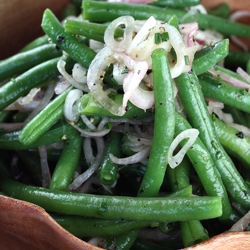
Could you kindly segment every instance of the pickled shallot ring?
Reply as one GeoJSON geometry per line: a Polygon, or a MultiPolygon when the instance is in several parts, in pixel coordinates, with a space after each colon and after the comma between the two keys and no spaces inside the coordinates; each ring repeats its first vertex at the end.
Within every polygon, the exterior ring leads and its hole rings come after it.
{"type": "Polygon", "coordinates": [[[156,23],[156,21],[154,17],[152,15],[145,23],[138,32],[134,38],[132,42],[128,48],[127,47],[126,53],[130,55],[133,50],[136,49],[137,46],[146,39],[149,34],[150,30],[155,27],[156,23]]]}
{"type": "Polygon", "coordinates": [[[110,23],[105,31],[104,36],[104,40],[107,46],[111,48],[113,50],[117,52],[124,52],[129,45],[130,45],[132,41],[132,37],[134,29],[134,18],[131,16],[121,16],[110,23]],[[121,40],[119,38],[119,40],[114,38],[115,29],[121,25],[125,25],[124,34],[121,40]]]}
{"type": "Polygon", "coordinates": [[[104,108],[108,110],[113,114],[118,116],[122,116],[125,112],[126,111],[122,109],[122,106],[116,103],[111,99],[108,97],[108,93],[105,92],[102,87],[106,68],[111,64],[115,62],[115,60],[113,56],[114,52],[108,47],[104,47],[95,57],[91,63],[87,74],[87,84],[90,91],[92,95],[104,108]]]}
{"type": "Polygon", "coordinates": [[[67,120],[76,122],[79,118],[79,113],[77,113],[76,108],[76,104],[78,100],[82,97],[83,93],[81,90],[77,89],[72,89],[68,94],[65,100],[64,109],[64,115],[67,120]]]}
{"type": "Polygon", "coordinates": [[[161,24],[161,25],[169,35],[169,41],[176,53],[177,59],[173,66],[170,69],[171,74],[172,78],[175,78],[180,75],[183,71],[185,67],[185,63],[186,47],[183,41],[183,39],[181,33],[173,26],[167,23],[163,23],[165,24],[161,24]]]}
{"type": "Polygon", "coordinates": [[[60,58],[57,64],[58,71],[62,74],[63,77],[73,86],[78,89],[80,89],[86,92],[88,92],[88,90],[87,86],[82,84],[78,82],[70,75],[66,72],[65,68],[66,62],[61,58],[60,58]]]}
{"type": "Polygon", "coordinates": [[[182,132],[175,138],[170,146],[168,153],[168,163],[171,168],[175,168],[176,167],[180,164],[184,157],[188,149],[192,146],[199,134],[199,131],[196,129],[192,129],[194,128],[185,130],[182,132]],[[186,139],[189,138],[187,142],[186,143],[177,154],[173,156],[173,153],[178,145],[183,139],[186,139]]]}

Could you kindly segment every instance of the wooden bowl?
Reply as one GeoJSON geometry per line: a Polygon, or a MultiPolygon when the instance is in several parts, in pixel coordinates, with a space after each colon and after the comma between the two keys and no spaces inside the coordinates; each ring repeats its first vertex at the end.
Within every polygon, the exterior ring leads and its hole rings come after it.
{"type": "MultiPolygon", "coordinates": [[[[45,249],[54,250],[72,250],[96,250],[100,249],[89,244],[77,238],[65,230],[53,220],[47,212],[39,206],[26,202],[6,197],[0,195],[0,250],[6,250],[12,249],[17,250],[41,250],[45,249]]],[[[49,8],[59,17],[62,10],[70,0],[45,0],[41,1],[25,0],[0,0],[0,28],[1,32],[0,47],[0,59],[6,58],[21,49],[26,43],[43,34],[40,25],[43,12],[45,8],[49,8]]],[[[185,249],[192,250],[209,250],[222,249],[226,250],[237,249],[246,250],[250,249],[250,232],[226,232],[211,238],[207,241],[185,249]]],[[[246,9],[250,10],[250,2],[246,0],[203,0],[202,3],[208,7],[214,7],[221,3],[226,2],[230,3],[232,10],[246,9]]]]}

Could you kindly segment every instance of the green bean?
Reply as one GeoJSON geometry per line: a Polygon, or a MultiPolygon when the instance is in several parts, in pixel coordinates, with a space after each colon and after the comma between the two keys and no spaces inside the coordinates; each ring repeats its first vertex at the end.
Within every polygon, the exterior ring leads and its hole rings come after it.
{"type": "MultiPolygon", "coordinates": [[[[106,29],[108,25],[104,24],[99,24],[90,22],[86,22],[71,20],[66,20],[64,25],[65,29],[65,31],[71,33],[84,36],[90,39],[105,43],[104,42],[104,34],[106,29]]],[[[123,30],[118,27],[115,31],[114,33],[114,37],[116,38],[124,36],[123,35],[123,30]]]]}
{"type": "Polygon", "coordinates": [[[48,44],[49,40],[48,41],[48,36],[46,35],[42,35],[44,36],[41,36],[35,39],[23,47],[19,52],[24,52],[38,47],[43,45],[48,44]]]}
{"type": "Polygon", "coordinates": [[[82,142],[83,138],[79,135],[81,134],[76,134],[64,142],[64,147],[62,153],[58,162],[57,163],[52,175],[49,188],[53,190],[64,190],[66,191],[73,178],[74,172],[76,171],[80,158],[80,157],[82,150],[82,142]]]}
{"type": "Polygon", "coordinates": [[[196,53],[195,54],[193,64],[193,68],[196,74],[199,75],[205,72],[210,69],[217,63],[223,59],[228,55],[229,44],[229,40],[228,39],[224,39],[212,45],[210,45],[201,50],[196,53]]]}
{"type": "MultiPolygon", "coordinates": [[[[152,111],[150,110],[146,110],[146,113],[143,109],[139,109],[135,106],[129,101],[127,105],[127,110],[123,116],[122,117],[118,117],[107,110],[95,100],[93,96],[89,93],[84,95],[80,98],[77,108],[78,113],[89,116],[89,115],[93,115],[102,116],[118,119],[120,118],[122,119],[127,118],[135,120],[138,119],[138,120],[151,117],[152,115],[152,111]]],[[[113,94],[111,97],[115,102],[122,105],[122,103],[123,95],[119,94],[113,94]]]]}
{"type": "MultiPolygon", "coordinates": [[[[190,221],[180,222],[180,226],[182,235],[182,239],[185,247],[187,247],[204,241],[208,239],[208,234],[200,222],[201,221],[195,220],[190,221]]],[[[184,157],[184,158],[180,165],[174,169],[172,169],[168,168],[167,172],[169,178],[168,178],[171,183],[171,186],[173,190],[177,190],[181,188],[189,185],[189,181],[190,163],[188,159],[184,157]]]]}
{"type": "Polygon", "coordinates": [[[134,243],[131,247],[131,250],[156,250],[154,249],[161,250],[173,250],[173,248],[167,246],[163,246],[150,241],[138,238],[139,239],[136,239],[134,243]]]}
{"type": "Polygon", "coordinates": [[[83,19],[95,22],[105,22],[112,21],[120,16],[129,15],[133,16],[135,19],[142,20],[148,19],[150,16],[154,16],[158,20],[166,21],[170,19],[174,14],[177,18],[181,18],[186,12],[182,10],[178,9],[174,9],[170,8],[166,9],[154,6],[138,4],[134,4],[132,5],[124,3],[118,3],[120,4],[109,2],[87,1],[83,1],[82,4],[83,15],[83,19]]]}
{"type": "Polygon", "coordinates": [[[91,62],[95,56],[96,54],[94,51],[85,45],[79,42],[77,38],[69,33],[65,32],[64,28],[52,12],[48,9],[47,8],[44,12],[41,26],[44,31],[53,42],[54,43],[64,51],[68,53],[76,62],[80,63],[83,67],[88,68],[91,62]]]}
{"type": "Polygon", "coordinates": [[[70,16],[77,16],[81,13],[78,13],[78,9],[76,5],[72,3],[68,3],[66,7],[63,10],[61,15],[63,20],[64,19],[65,19],[70,16]]]}
{"type": "Polygon", "coordinates": [[[221,197],[187,197],[165,198],[147,198],[111,196],[72,193],[61,191],[45,189],[46,188],[29,186],[6,178],[1,177],[0,186],[3,192],[9,196],[36,204],[51,212],[58,212],[63,214],[76,215],[99,218],[113,219],[140,220],[147,220],[163,222],[166,221],[183,221],[195,219],[201,220],[206,219],[219,217],[222,214],[221,197]]]}
{"type": "Polygon", "coordinates": [[[59,74],[57,67],[57,63],[59,59],[60,58],[55,58],[44,62],[34,67],[17,77],[12,79],[0,88],[0,110],[2,110],[23,95],[27,94],[31,89],[54,78],[58,76],[59,74]]]}
{"type": "Polygon", "coordinates": [[[243,68],[245,71],[246,69],[247,62],[250,60],[250,54],[249,52],[237,51],[229,51],[229,53],[225,59],[225,67],[230,69],[235,70],[239,67],[243,68]]]}
{"type": "Polygon", "coordinates": [[[241,161],[242,163],[248,167],[250,167],[250,154],[249,150],[250,144],[250,139],[248,136],[244,135],[244,133],[220,120],[213,115],[213,122],[215,126],[217,136],[218,136],[220,142],[227,152],[234,157],[235,157],[241,161]]]}
{"type": "Polygon", "coordinates": [[[51,102],[37,115],[29,122],[24,127],[19,135],[19,140],[22,144],[27,145],[34,143],[38,138],[56,122],[63,114],[63,106],[67,95],[72,88],[72,87],[65,91],[51,102]]]}
{"type": "Polygon", "coordinates": [[[181,189],[189,185],[190,185],[189,179],[189,175],[190,169],[191,168],[190,163],[188,159],[184,157],[183,161],[181,162],[179,166],[174,169],[170,168],[167,168],[168,182],[169,180],[172,190],[175,191],[181,189]]]}
{"type": "Polygon", "coordinates": [[[157,0],[153,2],[150,4],[157,6],[165,7],[178,8],[182,8],[194,6],[200,4],[200,0],[157,0]]]}
{"type": "MultiPolygon", "coordinates": [[[[207,194],[212,196],[216,195],[222,197],[223,211],[223,215],[221,219],[227,218],[231,213],[231,206],[228,197],[227,192],[214,163],[209,152],[205,146],[202,142],[199,137],[198,137],[192,146],[187,152],[187,155],[199,177],[200,180],[207,194]]],[[[191,126],[185,118],[180,115],[181,114],[176,113],[176,125],[175,129],[176,129],[175,133],[178,134],[186,130],[191,128],[191,126]]],[[[186,143],[183,141],[179,144],[182,146],[186,143]]]]}
{"type": "Polygon", "coordinates": [[[23,163],[23,167],[28,171],[31,176],[33,180],[35,185],[40,186],[42,186],[42,177],[41,166],[41,162],[39,157],[23,150],[21,151],[19,151],[19,155],[23,163]]]}
{"type": "Polygon", "coordinates": [[[207,72],[198,76],[200,85],[201,85],[202,91],[205,97],[208,98],[222,102],[227,105],[238,109],[243,111],[247,113],[250,113],[250,94],[247,89],[243,89],[226,82],[219,78],[215,79],[211,74],[207,72]]]}
{"type": "Polygon", "coordinates": [[[60,142],[74,135],[79,133],[76,129],[69,124],[61,120],[60,120],[47,131],[37,140],[34,143],[27,145],[22,144],[19,140],[19,135],[21,131],[20,130],[3,133],[0,133],[0,148],[2,149],[15,150],[24,150],[36,148],[40,146],[60,142]]]}
{"type": "Polygon", "coordinates": [[[223,34],[227,36],[233,35],[243,37],[250,37],[250,29],[249,25],[244,24],[231,21],[227,19],[212,15],[199,13],[198,12],[196,13],[188,14],[184,16],[180,21],[185,23],[192,22],[197,22],[199,26],[200,29],[206,29],[215,30],[222,34],[223,34]]]}
{"type": "Polygon", "coordinates": [[[120,144],[122,136],[122,134],[120,133],[112,132],[107,135],[107,140],[106,144],[103,158],[99,168],[100,176],[100,180],[104,185],[108,185],[110,186],[114,184],[116,182],[117,178],[118,169],[118,165],[111,161],[112,160],[108,157],[110,153],[119,158],[121,155],[121,151],[120,144]]]}
{"type": "Polygon", "coordinates": [[[13,111],[6,110],[2,110],[1,112],[0,110],[0,123],[6,122],[13,114],[13,111]]]}
{"type": "Polygon", "coordinates": [[[216,16],[223,18],[229,18],[229,17],[231,13],[231,12],[229,4],[226,3],[223,3],[219,4],[216,8],[212,9],[207,9],[208,14],[216,16]]]}
{"type": "Polygon", "coordinates": [[[245,126],[248,126],[249,123],[247,117],[249,117],[249,114],[246,113],[238,109],[230,107],[231,106],[225,105],[223,111],[227,113],[230,113],[232,116],[234,122],[245,126]]]}
{"type": "Polygon", "coordinates": [[[2,81],[11,77],[19,74],[24,72],[37,65],[54,58],[59,57],[62,53],[61,51],[55,48],[55,45],[51,44],[46,44],[33,49],[28,51],[19,53],[4,60],[0,61],[0,81],[2,81]]]}
{"type": "Polygon", "coordinates": [[[115,236],[120,235],[124,233],[129,232],[132,230],[139,229],[146,227],[149,227],[154,224],[154,222],[146,221],[128,221],[123,219],[111,220],[92,218],[85,217],[81,216],[69,215],[65,215],[51,214],[52,218],[64,228],[71,233],[76,236],[81,238],[86,237],[95,237],[97,236],[102,237],[115,236]]]}
{"type": "Polygon", "coordinates": [[[184,244],[185,247],[188,247],[193,245],[198,244],[206,240],[208,240],[208,233],[204,228],[200,222],[201,221],[196,220],[193,220],[189,221],[185,221],[180,223],[181,229],[182,233],[182,237],[184,244]]]}
{"type": "Polygon", "coordinates": [[[231,159],[227,154],[220,143],[216,134],[215,129],[210,116],[208,112],[206,104],[200,87],[199,82],[196,76],[193,72],[183,74],[176,79],[177,84],[181,101],[185,104],[185,110],[189,120],[193,127],[199,129],[199,136],[202,141],[209,151],[216,167],[221,175],[221,178],[228,192],[233,200],[245,207],[249,209],[250,203],[250,196],[249,191],[245,184],[243,179],[237,170],[233,163],[231,159]]]}
{"type": "Polygon", "coordinates": [[[144,197],[148,196],[150,197],[157,196],[159,190],[163,181],[167,165],[167,154],[174,135],[175,123],[174,93],[172,79],[170,73],[166,52],[162,49],[155,49],[152,54],[152,68],[153,72],[154,92],[154,99],[156,100],[154,105],[155,109],[154,130],[154,135],[151,148],[147,167],[146,172],[141,183],[138,195],[144,197]]]}
{"type": "MultiPolygon", "coordinates": [[[[88,68],[90,64],[94,58],[96,54],[94,51],[83,43],[80,42],[76,37],[71,34],[66,32],[61,24],[54,14],[48,9],[47,8],[44,12],[41,26],[44,31],[56,45],[64,51],[68,53],[72,59],[82,65],[83,67],[88,68]]],[[[104,80],[114,85],[117,85],[116,81],[107,74],[105,74],[104,80]]]]}
{"type": "Polygon", "coordinates": [[[119,16],[130,15],[139,20],[143,20],[147,19],[152,16],[159,20],[166,21],[170,19],[175,14],[181,23],[196,22],[198,23],[200,29],[212,29],[216,30],[221,33],[227,35],[233,35],[245,37],[250,37],[250,26],[230,21],[222,18],[211,15],[198,13],[199,12],[185,15],[187,12],[183,10],[178,9],[166,8],[162,8],[154,6],[146,5],[135,4],[131,5],[123,3],[102,2],[94,1],[83,1],[83,19],[96,22],[106,22],[111,21],[119,17],[119,16]]]}

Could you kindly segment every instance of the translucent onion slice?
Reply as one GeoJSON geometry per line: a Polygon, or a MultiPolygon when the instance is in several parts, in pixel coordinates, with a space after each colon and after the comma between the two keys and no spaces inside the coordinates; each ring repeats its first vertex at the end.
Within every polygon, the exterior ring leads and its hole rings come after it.
{"type": "Polygon", "coordinates": [[[75,190],[76,189],[83,184],[86,180],[90,178],[98,168],[99,167],[102,160],[102,158],[105,146],[104,139],[102,138],[95,138],[95,140],[97,147],[97,153],[93,163],[90,168],[89,168],[83,173],[74,179],[74,181],[69,185],[69,189],[71,190],[75,190]]]}
{"type": "Polygon", "coordinates": [[[151,29],[152,29],[155,27],[156,23],[156,21],[154,17],[152,15],[144,24],[138,32],[134,38],[131,44],[127,48],[126,53],[132,57],[132,58],[137,59],[138,57],[138,52],[140,52],[140,50],[138,50],[137,46],[145,40],[146,40],[150,33],[151,29]]]}
{"type": "Polygon", "coordinates": [[[185,65],[186,46],[185,46],[181,33],[173,26],[167,23],[164,23],[160,26],[166,31],[164,32],[168,32],[169,36],[169,41],[175,51],[177,59],[176,62],[171,63],[170,66],[170,70],[172,78],[176,78],[178,76],[183,72],[185,65]]]}
{"type": "Polygon", "coordinates": [[[92,61],[88,70],[87,77],[87,84],[90,91],[93,96],[101,105],[112,113],[118,116],[122,116],[125,112],[121,105],[118,104],[108,97],[108,93],[103,90],[103,81],[105,73],[105,71],[110,65],[110,64],[115,62],[114,56],[113,58],[114,52],[108,47],[104,47],[95,57],[92,61]]]}
{"type": "Polygon", "coordinates": [[[188,150],[193,144],[197,138],[199,134],[199,132],[197,129],[191,128],[193,129],[189,129],[185,130],[178,135],[173,141],[170,146],[167,157],[168,157],[168,163],[169,165],[172,169],[178,166],[182,161],[185,155],[188,150]],[[174,152],[178,146],[181,141],[185,139],[189,139],[188,140],[185,144],[179,151],[176,155],[173,155],[174,152]]]}
{"type": "Polygon", "coordinates": [[[120,52],[124,52],[131,43],[134,29],[134,18],[131,16],[122,16],[117,18],[110,23],[105,31],[104,36],[104,40],[107,46],[109,46],[113,51],[120,52]],[[117,39],[114,38],[114,34],[117,27],[122,26],[120,25],[125,25],[124,32],[122,39],[121,38],[117,39]]]}
{"type": "Polygon", "coordinates": [[[87,69],[81,66],[80,64],[76,63],[73,68],[72,71],[72,76],[77,82],[85,84],[87,83],[87,69]]]}
{"type": "Polygon", "coordinates": [[[72,89],[68,94],[65,100],[64,109],[64,115],[67,120],[75,122],[79,119],[79,113],[77,113],[77,108],[76,110],[77,102],[81,97],[82,97],[83,93],[81,90],[77,89],[72,89]]]}
{"type": "Polygon", "coordinates": [[[110,160],[119,165],[125,165],[137,163],[143,160],[148,157],[150,151],[150,147],[146,146],[142,149],[142,150],[138,152],[131,156],[123,158],[118,158],[114,156],[114,155],[110,153],[109,156],[110,160]]]}
{"type": "Polygon", "coordinates": [[[65,68],[66,62],[61,58],[60,58],[57,64],[58,71],[62,74],[62,75],[70,84],[76,88],[85,91],[83,92],[87,92],[89,91],[86,85],[84,85],[78,82],[70,75],[66,72],[65,68]]]}

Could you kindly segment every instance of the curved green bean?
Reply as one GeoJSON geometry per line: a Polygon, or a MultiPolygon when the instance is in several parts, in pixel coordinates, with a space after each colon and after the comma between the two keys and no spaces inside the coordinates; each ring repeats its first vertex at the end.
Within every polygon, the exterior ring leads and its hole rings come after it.
{"type": "Polygon", "coordinates": [[[195,219],[201,220],[206,219],[219,217],[222,214],[221,197],[194,197],[158,198],[146,198],[114,196],[110,196],[73,193],[46,189],[45,188],[29,186],[23,184],[6,178],[1,177],[0,187],[5,194],[9,196],[36,204],[51,212],[58,212],[63,214],[87,216],[88,217],[112,219],[141,220],[147,220],[163,222],[166,221],[183,221],[195,219]]]}

